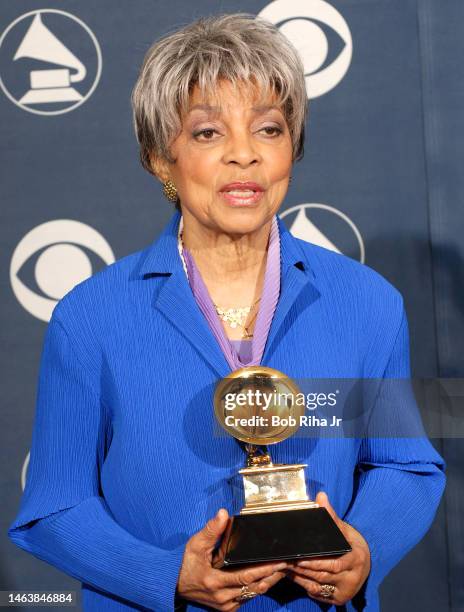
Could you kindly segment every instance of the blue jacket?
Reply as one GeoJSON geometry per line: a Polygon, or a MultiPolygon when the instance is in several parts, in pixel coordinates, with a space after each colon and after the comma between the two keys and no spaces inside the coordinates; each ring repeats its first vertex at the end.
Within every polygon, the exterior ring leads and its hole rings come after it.
{"type": "MultiPolygon", "coordinates": [[[[186,541],[222,507],[237,514],[237,472],[244,464],[244,451],[234,438],[218,435],[211,403],[216,382],[231,371],[191,291],[177,251],[177,228],[181,214],[176,211],[158,239],[146,249],[130,254],[74,287],[56,306],[46,331],[40,367],[36,411],[27,481],[18,514],[8,530],[9,538],[18,546],[81,581],[84,611],[148,610],[173,610],[176,584],[186,541]]],[[[407,318],[400,293],[375,271],[344,256],[295,238],[278,218],[281,241],[281,293],[261,362],[295,378],[390,378],[410,376],[407,318]]],[[[271,448],[275,463],[308,463],[306,478],[311,499],[320,489],[327,492],[337,514],[363,534],[371,548],[372,568],[364,590],[367,604],[358,609],[378,610],[378,586],[393,566],[423,537],[433,519],[445,486],[444,461],[426,438],[303,438],[295,436],[271,448]]],[[[323,608],[294,583],[285,578],[276,589],[245,604],[248,611],[319,610],[323,608]]],[[[187,610],[205,609],[190,602],[187,610]]]]}

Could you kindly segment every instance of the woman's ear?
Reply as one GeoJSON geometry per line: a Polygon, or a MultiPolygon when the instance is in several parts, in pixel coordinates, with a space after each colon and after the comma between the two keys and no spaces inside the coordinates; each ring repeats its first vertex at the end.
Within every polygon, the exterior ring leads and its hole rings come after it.
{"type": "Polygon", "coordinates": [[[170,176],[168,168],[168,165],[166,160],[154,154],[150,154],[150,164],[153,172],[162,183],[166,182],[170,176]]]}

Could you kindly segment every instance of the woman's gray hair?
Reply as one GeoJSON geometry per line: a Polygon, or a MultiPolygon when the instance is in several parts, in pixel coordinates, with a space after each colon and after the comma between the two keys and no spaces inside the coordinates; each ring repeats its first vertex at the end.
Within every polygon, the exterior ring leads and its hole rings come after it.
{"type": "Polygon", "coordinates": [[[170,144],[181,131],[181,115],[188,110],[189,97],[194,85],[198,85],[203,96],[214,92],[218,79],[228,80],[235,86],[244,81],[256,84],[263,100],[271,93],[277,94],[276,103],[282,106],[292,139],[294,162],[302,158],[307,101],[303,66],[298,53],[289,41],[272,23],[249,13],[234,13],[202,18],[166,35],[152,45],[146,54],[131,97],[134,127],[140,147],[141,164],[152,174],[151,155],[174,162],[169,151],[170,144]]]}

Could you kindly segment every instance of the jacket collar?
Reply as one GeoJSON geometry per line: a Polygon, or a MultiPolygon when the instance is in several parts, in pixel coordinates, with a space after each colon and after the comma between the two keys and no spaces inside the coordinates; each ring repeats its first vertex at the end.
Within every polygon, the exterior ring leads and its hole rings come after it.
{"type": "MultiPolygon", "coordinates": [[[[178,249],[177,236],[181,213],[176,210],[160,235],[144,252],[137,274],[139,278],[147,278],[160,275],[166,277],[163,283],[154,293],[152,306],[166,317],[170,322],[194,347],[222,378],[230,374],[230,367],[208,323],[196,302],[184,271],[178,249]]],[[[321,296],[315,284],[315,276],[299,242],[287,229],[281,219],[277,216],[280,235],[281,255],[281,286],[279,298],[269,332],[261,363],[267,365],[272,354],[285,336],[288,327],[295,323],[299,313],[308,307],[321,296]],[[293,307],[297,313],[288,313],[293,307]]]]}

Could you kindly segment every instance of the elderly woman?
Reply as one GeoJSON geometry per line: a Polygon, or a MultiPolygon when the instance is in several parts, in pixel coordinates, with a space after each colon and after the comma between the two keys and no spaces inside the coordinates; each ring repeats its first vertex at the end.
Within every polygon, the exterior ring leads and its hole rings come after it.
{"type": "Polygon", "coordinates": [[[177,206],[168,225],[152,245],[122,259],[73,288],[55,307],[45,338],[40,371],[36,415],[27,482],[18,515],[8,531],[13,543],[82,581],[83,610],[235,610],[246,600],[248,610],[327,610],[344,604],[348,610],[378,610],[377,586],[396,563],[419,541],[431,524],[444,488],[443,461],[426,438],[409,439],[357,438],[290,438],[276,445],[272,458],[279,463],[310,463],[307,480],[311,497],[327,508],[351,545],[352,551],[337,557],[258,563],[227,571],[212,567],[213,552],[226,527],[228,515],[236,512],[235,476],[244,463],[243,449],[234,438],[216,436],[212,403],[215,384],[233,370],[254,363],[273,367],[291,377],[392,378],[409,376],[408,329],[402,299],[398,291],[373,270],[350,259],[293,237],[277,215],[288,188],[293,162],[302,157],[306,99],[303,69],[296,51],[273,25],[243,13],[202,19],[162,38],[149,49],[133,93],[134,119],[144,167],[163,182],[165,195],[177,206]]]}

